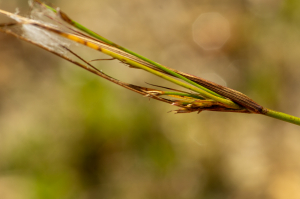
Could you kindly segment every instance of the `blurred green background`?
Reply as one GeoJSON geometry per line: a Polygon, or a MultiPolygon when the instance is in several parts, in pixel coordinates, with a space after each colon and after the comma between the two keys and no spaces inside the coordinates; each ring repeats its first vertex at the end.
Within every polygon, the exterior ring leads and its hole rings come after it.
{"type": "MultiPolygon", "coordinates": [[[[46,199],[50,198],[73,199],[111,198],[134,199],[147,198],[200,199],[251,199],[256,198],[269,199],[300,199],[300,126],[258,115],[210,112],[183,114],[167,113],[176,108],[166,104],[145,98],[91,74],[41,49],[1,33],[0,42],[0,199],[46,199]]],[[[164,65],[220,83],[244,93],[266,107],[300,117],[300,0],[188,0],[150,0],[146,1],[130,0],[55,0],[46,3],[59,7],[73,19],[115,42],[164,65]]],[[[143,71],[130,69],[117,61],[100,61],[93,64],[108,74],[125,82],[146,86],[145,82],[176,87],[143,71]]],[[[0,9],[12,12],[18,7],[23,15],[28,16],[30,11],[26,0],[0,0],[0,9]]],[[[77,44],[75,51],[87,60],[107,57],[77,44]]],[[[2,17],[1,22],[8,20],[2,17]]]]}

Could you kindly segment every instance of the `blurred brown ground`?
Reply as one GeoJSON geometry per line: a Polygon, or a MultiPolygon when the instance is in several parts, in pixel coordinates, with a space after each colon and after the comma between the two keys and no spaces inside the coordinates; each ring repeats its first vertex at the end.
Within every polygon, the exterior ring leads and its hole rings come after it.
{"type": "MultiPolygon", "coordinates": [[[[88,73],[41,49],[1,33],[0,38],[0,199],[65,198],[87,199],[98,198],[138,199],[142,198],[227,199],[300,199],[300,127],[274,119],[257,115],[207,112],[186,114],[166,113],[176,107],[142,97],[88,73]]],[[[229,0],[151,0],[147,1],[127,0],[60,0],[49,3],[58,6],[72,18],[107,38],[155,61],[182,71],[217,81],[224,80],[228,86],[246,94],[262,105],[272,109],[300,116],[300,0],[275,1],[251,0],[247,1],[229,0]],[[218,14],[229,28],[229,38],[217,49],[205,49],[196,42],[195,23],[201,16],[212,16],[206,14],[218,14]]],[[[116,61],[102,61],[94,64],[110,75],[126,82],[144,86],[146,82],[167,86],[173,86],[142,71],[130,69],[116,61]]],[[[17,6],[23,15],[28,15],[29,9],[26,0],[0,0],[0,9],[14,12],[17,6]]],[[[80,55],[88,60],[106,57],[79,45],[76,49],[80,55]]],[[[206,37],[205,45],[215,45],[215,40],[220,34],[212,27],[208,33],[200,26],[206,37]]],[[[1,16],[1,22],[7,20],[1,16]]]]}

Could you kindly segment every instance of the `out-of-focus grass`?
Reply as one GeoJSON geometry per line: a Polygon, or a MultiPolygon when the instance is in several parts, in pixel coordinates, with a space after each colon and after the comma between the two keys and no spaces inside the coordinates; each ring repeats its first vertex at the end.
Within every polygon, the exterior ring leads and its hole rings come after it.
{"type": "MultiPolygon", "coordinates": [[[[255,115],[204,112],[200,114],[167,114],[173,107],[140,96],[111,84],[37,48],[1,33],[0,40],[0,186],[1,198],[187,198],[299,198],[300,146],[300,131],[298,126],[255,115]]],[[[160,63],[195,75],[216,74],[224,79],[228,86],[241,91],[265,106],[299,116],[300,83],[299,54],[300,50],[299,17],[300,6],[298,1],[278,1],[274,2],[256,1],[184,1],[107,1],[64,1],[52,1],[74,19],[110,39],[160,63]],[[199,15],[209,12],[220,13],[230,24],[230,38],[220,50],[205,51],[193,41],[192,26],[199,15]]],[[[129,69],[116,61],[104,61],[95,63],[103,71],[124,81],[142,85],[146,82],[171,86],[139,70],[129,69]]],[[[23,11],[27,5],[22,1],[0,1],[1,9],[12,11],[18,6],[23,11]]],[[[99,53],[90,51],[83,47],[77,47],[78,53],[88,60],[103,57],[99,53]]]]}

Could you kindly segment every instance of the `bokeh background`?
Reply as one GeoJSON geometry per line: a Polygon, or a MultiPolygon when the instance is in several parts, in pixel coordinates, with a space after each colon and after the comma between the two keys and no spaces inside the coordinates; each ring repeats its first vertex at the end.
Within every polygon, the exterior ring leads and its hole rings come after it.
{"type": "MultiPolygon", "coordinates": [[[[300,127],[278,120],[258,115],[209,112],[182,114],[167,113],[175,108],[167,104],[148,99],[93,75],[41,49],[2,33],[0,37],[0,199],[44,199],[51,198],[72,199],[112,198],[133,199],[147,198],[200,199],[254,199],[300,199],[300,127]]],[[[60,8],[75,20],[115,42],[164,65],[214,81],[245,93],[263,106],[300,117],[300,0],[150,0],[146,1],[130,0],[56,0],[49,3],[60,8]]],[[[117,61],[100,61],[93,64],[108,74],[125,82],[146,86],[145,82],[167,86],[176,87],[145,72],[127,67],[117,61]]],[[[22,15],[29,15],[30,11],[26,0],[0,0],[0,9],[15,12],[18,7],[22,15]]],[[[107,57],[77,44],[75,51],[87,60],[107,57]]],[[[7,18],[1,17],[1,22],[5,22],[7,18]]]]}

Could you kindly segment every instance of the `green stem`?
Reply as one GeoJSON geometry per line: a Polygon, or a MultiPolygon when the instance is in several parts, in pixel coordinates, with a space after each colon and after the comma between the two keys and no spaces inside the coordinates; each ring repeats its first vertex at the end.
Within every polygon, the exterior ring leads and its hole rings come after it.
{"type": "Polygon", "coordinates": [[[177,92],[163,91],[162,95],[173,95],[187,97],[199,99],[200,99],[202,100],[206,98],[204,98],[198,95],[186,93],[177,92]]]}
{"type": "Polygon", "coordinates": [[[265,112],[264,114],[270,117],[271,117],[281,120],[295,124],[300,126],[300,118],[280,112],[275,111],[270,109],[265,108],[265,112]]]}

